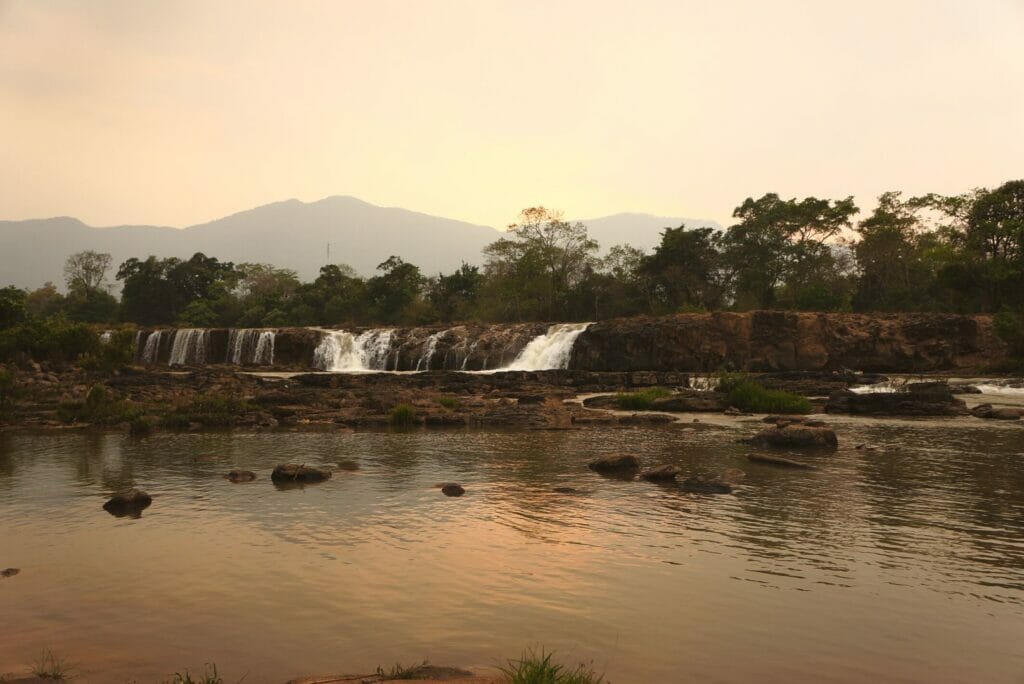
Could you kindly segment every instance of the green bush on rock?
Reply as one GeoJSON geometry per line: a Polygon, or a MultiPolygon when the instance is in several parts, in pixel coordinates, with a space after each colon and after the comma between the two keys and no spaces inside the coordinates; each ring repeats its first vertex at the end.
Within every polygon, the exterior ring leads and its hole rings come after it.
{"type": "Polygon", "coordinates": [[[758,383],[740,374],[729,374],[722,377],[716,390],[726,394],[730,405],[743,411],[755,413],[803,414],[811,412],[811,404],[806,398],[789,392],[767,389],[758,383]]]}
{"type": "Polygon", "coordinates": [[[616,404],[619,409],[624,410],[634,410],[639,411],[651,409],[655,400],[669,396],[671,392],[665,388],[659,387],[651,387],[636,392],[628,393],[620,393],[616,395],[616,404]]]}

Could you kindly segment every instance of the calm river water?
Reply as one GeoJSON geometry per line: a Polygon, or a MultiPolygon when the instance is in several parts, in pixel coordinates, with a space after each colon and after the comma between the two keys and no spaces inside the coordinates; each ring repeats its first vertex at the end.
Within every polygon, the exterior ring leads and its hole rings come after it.
{"type": "Polygon", "coordinates": [[[721,429],[594,429],[560,432],[428,431],[342,434],[168,434],[138,440],[115,434],[0,434],[0,567],[18,567],[22,573],[0,581],[0,672],[23,672],[46,647],[72,661],[84,682],[161,681],[175,671],[213,661],[229,682],[281,682],[290,677],[329,672],[366,672],[397,661],[490,666],[534,644],[555,650],[562,660],[591,662],[613,682],[1024,682],[1024,425],[965,419],[941,421],[835,420],[842,448],[834,455],[811,457],[821,469],[794,472],[748,463],[737,439],[760,425],[750,420],[721,429]],[[651,484],[604,479],[584,467],[596,454],[638,452],[647,463],[676,463],[689,473],[741,467],[748,475],[733,496],[696,496],[651,484]],[[274,463],[329,464],[353,458],[361,467],[317,486],[281,491],[268,481],[274,463]],[[111,490],[141,486],[156,498],[139,519],[111,517],[100,507],[111,490]],[[255,470],[261,478],[252,484],[232,485],[219,476],[234,466],[255,470]],[[464,498],[448,499],[433,486],[440,481],[458,481],[468,489],[464,498]],[[553,494],[553,486],[576,486],[579,495],[553,494]]]}

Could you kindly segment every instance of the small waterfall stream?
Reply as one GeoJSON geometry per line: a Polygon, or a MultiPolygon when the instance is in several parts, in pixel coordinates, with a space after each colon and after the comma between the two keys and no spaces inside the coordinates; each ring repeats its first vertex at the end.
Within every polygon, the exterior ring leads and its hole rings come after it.
{"type": "Polygon", "coordinates": [[[513,370],[530,371],[568,368],[572,348],[577,337],[589,327],[590,323],[567,323],[551,325],[545,334],[532,339],[512,362],[497,370],[513,370]]]}
{"type": "Polygon", "coordinates": [[[224,362],[238,365],[273,365],[276,331],[272,330],[252,329],[231,329],[228,334],[227,350],[224,362]]]}
{"type": "Polygon", "coordinates": [[[159,330],[151,332],[147,337],[141,352],[140,359],[143,363],[152,364],[157,362],[163,331],[159,330]]]}
{"type": "Polygon", "coordinates": [[[202,365],[206,363],[209,335],[209,331],[205,329],[180,329],[174,332],[169,363],[170,366],[183,365],[202,365]]]}
{"type": "Polygon", "coordinates": [[[326,331],[320,342],[314,351],[314,366],[321,370],[337,372],[387,371],[387,362],[393,334],[392,330],[373,329],[356,335],[346,331],[326,331]]]}

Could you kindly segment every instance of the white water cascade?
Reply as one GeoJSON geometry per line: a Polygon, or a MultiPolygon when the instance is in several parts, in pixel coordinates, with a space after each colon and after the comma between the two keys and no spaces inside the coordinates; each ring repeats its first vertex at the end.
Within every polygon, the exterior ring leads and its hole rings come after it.
{"type": "Polygon", "coordinates": [[[169,364],[170,366],[181,365],[203,365],[206,361],[208,345],[209,331],[205,329],[178,329],[174,334],[169,364]]]}
{"type": "Polygon", "coordinates": [[[161,340],[163,335],[163,331],[158,330],[149,333],[144,344],[140,358],[143,363],[156,363],[158,358],[161,340]]]}
{"type": "Polygon", "coordinates": [[[551,325],[545,334],[532,339],[512,362],[499,370],[515,370],[530,371],[568,368],[572,349],[577,337],[589,327],[592,323],[567,323],[551,325]]]}
{"type": "Polygon", "coordinates": [[[274,360],[274,354],[276,331],[256,329],[231,329],[228,334],[227,349],[225,361],[238,365],[272,365],[274,360]]]}
{"type": "Polygon", "coordinates": [[[326,331],[314,352],[314,366],[322,370],[339,372],[378,371],[387,370],[387,361],[392,339],[393,330],[370,330],[356,336],[346,331],[326,331]]]}
{"type": "Polygon", "coordinates": [[[446,330],[430,335],[427,339],[424,345],[424,351],[420,358],[417,362],[415,370],[425,370],[429,371],[431,360],[435,353],[438,341],[449,331],[446,330]]]}

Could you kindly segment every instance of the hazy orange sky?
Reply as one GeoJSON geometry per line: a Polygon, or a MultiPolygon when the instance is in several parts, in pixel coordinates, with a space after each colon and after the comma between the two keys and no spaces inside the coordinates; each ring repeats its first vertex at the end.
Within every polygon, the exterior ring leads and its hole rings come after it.
{"type": "Polygon", "coordinates": [[[728,221],[732,210],[745,196],[774,191],[786,196],[856,196],[864,208],[883,190],[958,192],[1024,176],[1024,0],[808,0],[534,1],[276,2],[0,0],[0,220],[73,214],[91,224],[150,223],[184,226],[280,199],[315,200],[335,193],[489,225],[507,225],[523,206],[543,204],[582,218],[630,210],[728,221]]]}

